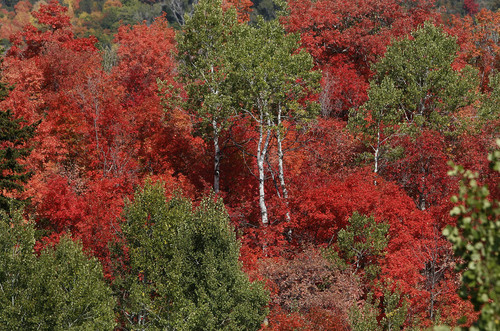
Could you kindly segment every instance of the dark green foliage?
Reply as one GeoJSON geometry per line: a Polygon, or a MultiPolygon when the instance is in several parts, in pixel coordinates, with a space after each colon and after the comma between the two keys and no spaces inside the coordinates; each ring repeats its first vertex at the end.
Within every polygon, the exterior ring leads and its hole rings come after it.
{"type": "Polygon", "coordinates": [[[338,253],[342,260],[353,266],[355,272],[363,270],[366,275],[371,278],[376,276],[379,272],[378,259],[383,256],[389,240],[387,236],[389,225],[384,223],[377,223],[373,217],[368,217],[355,212],[350,218],[349,223],[346,228],[339,231],[337,239],[337,243],[338,253]]]}
{"type": "Polygon", "coordinates": [[[167,202],[163,188],[158,184],[146,183],[144,189],[136,193],[134,201],[127,204],[124,214],[126,221],[122,229],[130,248],[131,275],[123,282],[127,300],[125,308],[127,312],[125,319],[131,329],[139,329],[145,327],[181,330],[257,330],[266,316],[268,296],[259,283],[251,283],[246,275],[242,272],[238,259],[240,246],[230,225],[227,213],[221,199],[215,201],[213,197],[203,199],[199,206],[194,209],[189,201],[183,198],[175,197],[167,202]]]}
{"type": "MultiPolygon", "coordinates": [[[[14,118],[10,110],[5,111],[0,111],[0,189],[3,193],[0,193],[0,209],[6,211],[10,210],[10,204],[19,205],[21,200],[10,197],[10,194],[14,192],[22,192],[24,189],[22,184],[26,184],[31,175],[31,172],[26,171],[25,166],[19,162],[24,159],[31,153],[30,149],[26,147],[26,143],[34,136],[38,122],[31,125],[22,125],[24,122],[22,118],[18,119],[14,118]]],[[[9,89],[5,84],[0,83],[0,102],[7,97],[9,89]]]]}
{"type": "Polygon", "coordinates": [[[408,310],[409,306],[407,301],[402,298],[400,290],[396,288],[393,292],[386,286],[382,289],[383,297],[382,303],[383,309],[383,318],[378,322],[377,318],[382,312],[380,308],[381,300],[373,298],[373,293],[369,291],[367,298],[362,307],[355,305],[352,306],[349,313],[349,320],[353,331],[361,331],[370,330],[374,331],[381,330],[400,330],[408,317],[408,310]]]}
{"type": "MultiPolygon", "coordinates": [[[[486,186],[479,185],[477,181],[478,174],[455,165],[450,174],[462,176],[459,195],[453,198],[453,202],[460,203],[452,209],[451,214],[457,217],[457,227],[448,226],[443,233],[453,244],[456,255],[460,257],[463,262],[458,264],[458,269],[463,271],[462,278],[463,283],[460,292],[462,298],[471,300],[476,310],[481,312],[476,325],[480,330],[500,330],[500,201],[489,196],[490,192],[486,186]]],[[[498,149],[489,156],[494,171],[500,172],[500,150],[498,149]]],[[[500,138],[496,143],[500,149],[500,138]]]]}
{"type": "Polygon", "coordinates": [[[178,308],[173,306],[176,298],[180,296],[178,289],[175,285],[180,275],[171,262],[175,256],[175,251],[172,239],[176,234],[179,223],[188,222],[191,211],[191,205],[185,200],[174,198],[167,204],[165,198],[165,191],[161,185],[153,185],[147,182],[143,190],[136,192],[133,202],[128,202],[124,210],[124,216],[126,220],[122,225],[122,229],[129,251],[130,274],[122,277],[121,284],[126,299],[122,304],[124,321],[131,329],[140,329],[148,326],[159,328],[166,327],[171,316],[178,308]]]}
{"type": "Polygon", "coordinates": [[[349,320],[351,327],[353,331],[362,331],[369,330],[378,331],[382,329],[378,326],[377,317],[379,313],[378,307],[381,301],[377,299],[373,299],[373,293],[368,293],[366,301],[362,307],[358,307],[357,305],[353,305],[349,313],[349,320]]]}
{"type": "Polygon", "coordinates": [[[14,212],[11,220],[4,210],[0,210],[0,323],[0,329],[13,330],[19,330],[32,324],[28,318],[34,313],[36,298],[33,298],[30,289],[30,282],[35,270],[36,257],[33,254],[33,248],[35,244],[34,236],[35,232],[34,228],[31,224],[27,225],[23,224],[24,221],[20,211],[14,212]],[[24,310],[28,310],[28,316],[24,316],[24,310]]]}
{"type": "Polygon", "coordinates": [[[250,15],[251,21],[255,22],[260,15],[266,20],[272,20],[276,18],[279,10],[279,6],[276,1],[270,0],[255,0],[251,2],[253,2],[252,11],[250,15]]]}
{"type": "Polygon", "coordinates": [[[66,236],[54,247],[45,248],[37,258],[32,252],[35,242],[33,224],[24,220],[20,211],[16,210],[10,218],[5,211],[0,211],[0,330],[112,330],[115,324],[115,319],[113,311],[114,303],[110,289],[104,280],[100,263],[94,258],[89,258],[83,253],[81,244],[74,242],[66,236]]]}

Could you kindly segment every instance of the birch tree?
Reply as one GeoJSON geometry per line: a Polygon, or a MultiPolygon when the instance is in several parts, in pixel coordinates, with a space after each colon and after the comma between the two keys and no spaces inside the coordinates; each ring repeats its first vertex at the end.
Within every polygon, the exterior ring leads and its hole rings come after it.
{"type": "Polygon", "coordinates": [[[229,124],[229,119],[234,113],[234,108],[230,107],[231,96],[227,88],[227,76],[231,67],[228,61],[228,55],[234,43],[233,39],[237,36],[236,30],[238,26],[236,11],[232,8],[224,11],[220,0],[202,0],[196,5],[193,16],[187,19],[182,31],[177,38],[178,46],[179,76],[187,91],[187,102],[185,106],[202,122],[202,126],[207,129],[203,137],[212,142],[214,147],[214,175],[213,188],[215,193],[220,192],[220,165],[223,154],[220,138],[223,131],[227,129],[229,124]]]}
{"type": "Polygon", "coordinates": [[[283,151],[284,133],[286,129],[285,120],[303,119],[313,115],[318,109],[311,104],[298,102],[314,90],[319,81],[320,73],[312,71],[313,65],[312,57],[304,50],[299,50],[299,36],[294,34],[286,34],[283,28],[277,20],[265,22],[261,17],[254,26],[244,26],[232,53],[234,69],[231,73],[231,82],[238,107],[240,107],[241,114],[250,117],[254,124],[258,135],[255,155],[258,170],[259,190],[259,203],[262,225],[267,226],[269,222],[265,195],[266,159],[270,150],[272,139],[276,136],[277,143],[278,165],[281,194],[286,199],[288,194],[284,174],[283,151]]]}
{"type": "Polygon", "coordinates": [[[455,38],[446,34],[442,29],[428,22],[404,39],[394,41],[388,48],[384,57],[373,66],[375,75],[370,84],[369,100],[358,109],[351,109],[348,128],[373,152],[373,172],[379,173],[388,153],[392,150],[391,143],[394,137],[401,134],[410,134],[417,136],[425,128],[448,134],[456,130],[460,125],[458,111],[464,107],[473,103],[475,99],[474,93],[477,82],[472,69],[468,66],[461,70],[455,70],[452,65],[456,59],[458,48],[455,38]]]}

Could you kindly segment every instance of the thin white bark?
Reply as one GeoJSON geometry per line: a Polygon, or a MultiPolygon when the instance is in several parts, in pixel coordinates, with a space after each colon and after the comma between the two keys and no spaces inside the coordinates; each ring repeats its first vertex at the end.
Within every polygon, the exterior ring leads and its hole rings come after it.
{"type": "Polygon", "coordinates": [[[377,174],[379,170],[379,166],[380,148],[380,125],[379,128],[377,132],[377,145],[375,149],[374,162],[374,173],[377,174]]]}
{"type": "MultiPolygon", "coordinates": [[[[259,125],[259,139],[257,149],[257,163],[259,175],[259,204],[261,215],[261,221],[263,226],[267,227],[269,222],[268,217],[267,208],[265,200],[265,169],[264,164],[266,156],[268,149],[270,138],[270,128],[259,125]]],[[[260,118],[263,122],[263,113],[260,118]]]]}
{"type": "Polygon", "coordinates": [[[284,171],[284,167],[283,163],[284,155],[282,143],[283,139],[281,131],[282,123],[281,114],[282,116],[282,110],[281,105],[278,108],[278,117],[277,115],[278,123],[277,136],[278,158],[278,175],[280,183],[283,198],[287,209],[286,218],[287,221],[290,221],[290,213],[288,209],[288,193],[285,181],[284,171]]]}
{"type": "Polygon", "coordinates": [[[265,200],[265,162],[267,155],[271,134],[271,126],[270,119],[266,117],[267,102],[264,97],[257,100],[257,106],[259,110],[259,119],[258,123],[259,129],[259,138],[257,148],[257,155],[256,155],[259,179],[259,204],[261,215],[261,221],[263,226],[266,227],[269,225],[267,208],[265,200]]]}
{"type": "Polygon", "coordinates": [[[222,155],[219,144],[219,135],[217,121],[213,119],[212,123],[214,132],[213,138],[214,146],[214,190],[215,194],[218,194],[220,190],[220,163],[222,155]]]}

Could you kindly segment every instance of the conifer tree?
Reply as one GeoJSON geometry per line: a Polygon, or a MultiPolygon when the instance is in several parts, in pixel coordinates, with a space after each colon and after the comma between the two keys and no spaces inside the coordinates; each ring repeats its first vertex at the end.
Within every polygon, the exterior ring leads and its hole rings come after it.
{"type": "Polygon", "coordinates": [[[115,317],[113,312],[114,300],[111,295],[111,290],[104,280],[101,266],[97,259],[87,257],[82,250],[82,245],[64,236],[57,245],[44,248],[38,257],[34,254],[35,232],[33,223],[24,220],[20,210],[12,210],[10,215],[0,209],[0,330],[111,330],[115,325],[115,317]]]}
{"type": "Polygon", "coordinates": [[[238,262],[240,245],[233,230],[230,225],[228,216],[221,199],[216,200],[211,196],[203,199],[198,207],[193,209],[191,202],[181,197],[175,197],[166,202],[164,188],[159,184],[154,185],[148,182],[142,190],[136,193],[134,201],[127,204],[124,214],[126,220],[122,228],[129,248],[131,274],[122,279],[122,286],[126,298],[123,311],[125,322],[132,328],[140,328],[147,327],[180,330],[258,330],[267,312],[268,295],[259,283],[251,283],[238,262]]]}
{"type": "MultiPolygon", "coordinates": [[[[22,162],[31,153],[31,149],[25,145],[34,135],[38,123],[34,123],[30,125],[23,125],[24,121],[22,118],[15,118],[10,110],[5,111],[0,111],[0,191],[0,209],[8,211],[12,202],[15,205],[19,205],[21,200],[12,197],[12,193],[17,192],[22,192],[24,189],[23,184],[26,184],[32,173],[27,171],[22,162]]],[[[4,83],[0,83],[0,102],[4,100],[8,95],[10,88],[4,83]]]]}

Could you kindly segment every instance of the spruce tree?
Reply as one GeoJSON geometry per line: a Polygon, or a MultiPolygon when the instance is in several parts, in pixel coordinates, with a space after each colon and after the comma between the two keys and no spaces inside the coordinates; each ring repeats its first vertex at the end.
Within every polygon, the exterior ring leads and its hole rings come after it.
{"type": "Polygon", "coordinates": [[[229,223],[229,218],[221,199],[214,200],[213,196],[203,199],[198,207],[194,208],[189,200],[181,197],[175,197],[166,202],[164,189],[158,184],[154,185],[148,182],[142,190],[136,193],[134,201],[127,203],[124,214],[126,220],[122,227],[129,252],[130,275],[121,278],[122,297],[124,298],[122,316],[125,324],[131,329],[140,329],[144,328],[178,330],[258,330],[266,315],[268,296],[260,283],[250,282],[247,275],[242,271],[238,258],[240,245],[232,228],[229,223]]]}
{"type": "MultiPolygon", "coordinates": [[[[21,118],[15,118],[10,110],[0,111],[0,209],[8,211],[11,205],[19,206],[22,200],[13,197],[13,194],[24,191],[24,186],[32,175],[20,161],[25,160],[31,152],[31,148],[27,147],[27,142],[32,138],[39,123],[37,122],[30,125],[24,125],[25,121],[21,118]]],[[[4,83],[0,83],[0,102],[6,98],[11,88],[4,83]]]]}

